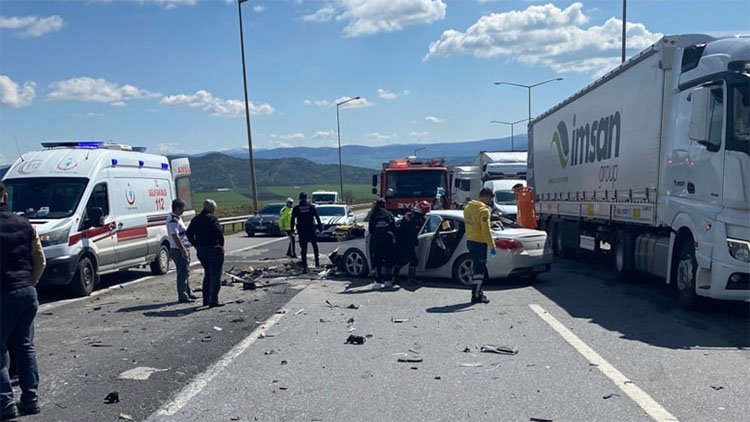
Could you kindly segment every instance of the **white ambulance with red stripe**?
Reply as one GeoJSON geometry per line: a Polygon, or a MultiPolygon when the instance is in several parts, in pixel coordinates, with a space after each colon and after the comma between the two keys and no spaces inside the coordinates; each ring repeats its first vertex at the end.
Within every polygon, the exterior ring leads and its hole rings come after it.
{"type": "Polygon", "coordinates": [[[167,273],[170,264],[166,226],[166,220],[171,210],[171,203],[175,195],[187,202],[186,209],[192,210],[190,182],[190,166],[187,158],[175,159],[170,163],[167,157],[146,153],[145,149],[121,144],[92,141],[74,141],[70,142],[46,142],[41,145],[46,149],[26,153],[17,159],[5,175],[4,180],[9,197],[9,206],[13,212],[27,217],[39,233],[47,260],[47,266],[39,284],[58,285],[69,285],[74,294],[82,296],[90,294],[98,282],[100,275],[130,268],[149,266],[154,274],[167,273]]]}

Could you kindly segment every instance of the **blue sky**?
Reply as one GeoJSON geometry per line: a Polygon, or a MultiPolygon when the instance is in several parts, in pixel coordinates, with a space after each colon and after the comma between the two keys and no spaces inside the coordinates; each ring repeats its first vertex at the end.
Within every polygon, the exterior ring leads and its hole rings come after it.
{"type": "MultiPolygon", "coordinates": [[[[527,117],[527,91],[521,88],[492,85],[498,80],[529,84],[561,76],[564,80],[533,89],[532,114],[540,113],[576,91],[619,62],[621,1],[437,0],[252,0],[242,3],[253,141],[255,148],[336,145],[336,101],[360,95],[363,99],[341,107],[342,144],[380,145],[394,143],[461,141],[508,136],[510,129],[489,120],[514,121],[527,117]]],[[[25,1],[1,0],[0,13],[0,162],[12,161],[21,152],[38,148],[41,140],[102,139],[148,147],[151,152],[176,153],[242,148],[247,146],[236,0],[145,0],[25,1]]],[[[666,33],[750,33],[750,3],[746,0],[628,0],[628,56],[633,55],[666,33]]]]}

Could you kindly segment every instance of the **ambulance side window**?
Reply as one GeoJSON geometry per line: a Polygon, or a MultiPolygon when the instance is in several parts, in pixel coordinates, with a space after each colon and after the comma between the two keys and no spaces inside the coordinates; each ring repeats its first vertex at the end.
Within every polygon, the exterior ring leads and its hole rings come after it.
{"type": "Polygon", "coordinates": [[[90,217],[94,208],[100,208],[102,211],[102,217],[107,217],[109,214],[108,191],[106,183],[99,183],[94,188],[86,205],[86,213],[85,218],[82,224],[82,228],[85,229],[96,226],[97,222],[92,220],[90,217]]]}

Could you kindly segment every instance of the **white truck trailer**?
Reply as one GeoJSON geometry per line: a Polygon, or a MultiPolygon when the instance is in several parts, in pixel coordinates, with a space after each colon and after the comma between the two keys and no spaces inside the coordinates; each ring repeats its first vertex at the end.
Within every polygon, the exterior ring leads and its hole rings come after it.
{"type": "Polygon", "coordinates": [[[462,204],[468,199],[477,199],[482,186],[481,171],[479,166],[456,166],[451,169],[454,186],[453,203],[462,204]]]}
{"type": "Polygon", "coordinates": [[[653,274],[675,285],[681,304],[694,306],[701,297],[750,301],[750,80],[750,37],[717,38],[705,35],[666,36],[664,38],[532,121],[529,130],[529,184],[535,188],[536,204],[541,226],[549,231],[556,255],[571,256],[578,248],[612,255],[614,267],[620,277],[626,279],[634,272],[653,274]]]}

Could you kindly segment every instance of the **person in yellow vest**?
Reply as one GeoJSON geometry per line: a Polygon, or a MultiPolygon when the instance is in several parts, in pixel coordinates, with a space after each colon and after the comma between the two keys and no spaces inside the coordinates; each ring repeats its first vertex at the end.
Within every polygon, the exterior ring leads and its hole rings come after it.
{"type": "Polygon", "coordinates": [[[466,206],[463,211],[466,227],[466,240],[467,248],[472,260],[473,265],[472,280],[473,285],[471,302],[472,304],[483,303],[489,303],[489,299],[484,294],[481,289],[483,281],[488,277],[486,269],[488,250],[493,258],[496,256],[496,250],[490,227],[490,207],[493,202],[494,194],[492,190],[488,188],[484,188],[480,191],[478,200],[471,200],[466,206]]]}
{"type": "Polygon", "coordinates": [[[279,226],[281,231],[286,233],[289,239],[289,244],[286,255],[287,257],[296,258],[295,245],[295,240],[294,233],[291,226],[291,218],[293,206],[293,198],[287,198],[286,205],[281,209],[279,219],[279,226]]]}

